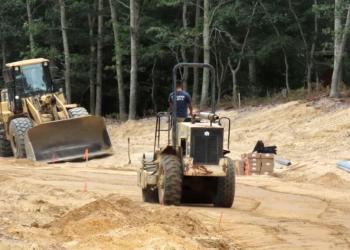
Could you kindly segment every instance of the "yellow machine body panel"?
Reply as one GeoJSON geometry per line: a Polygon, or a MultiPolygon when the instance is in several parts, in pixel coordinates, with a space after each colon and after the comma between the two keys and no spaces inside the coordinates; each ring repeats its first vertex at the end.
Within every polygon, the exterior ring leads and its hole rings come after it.
{"type": "Polygon", "coordinates": [[[45,63],[49,63],[49,60],[44,58],[34,58],[36,59],[31,59],[25,60],[9,63],[6,64],[6,67],[10,68],[13,67],[17,67],[29,65],[45,63]]]}

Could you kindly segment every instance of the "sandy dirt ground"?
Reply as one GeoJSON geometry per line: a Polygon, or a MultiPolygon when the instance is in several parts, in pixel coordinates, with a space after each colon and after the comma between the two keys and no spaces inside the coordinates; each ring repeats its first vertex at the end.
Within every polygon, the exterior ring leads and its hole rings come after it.
{"type": "Polygon", "coordinates": [[[166,207],[155,204],[146,204],[141,201],[141,193],[136,184],[136,170],[140,165],[141,153],[153,151],[154,118],[119,124],[108,121],[108,127],[116,154],[110,157],[86,162],[48,165],[10,158],[0,158],[0,249],[211,249],[350,249],[350,174],[336,168],[336,161],[350,158],[348,147],[350,143],[350,109],[347,103],[323,99],[313,102],[293,102],[274,106],[249,108],[238,111],[220,111],[221,115],[229,116],[233,121],[231,132],[231,158],[237,158],[242,154],[252,150],[257,140],[263,140],[266,144],[278,146],[278,155],[292,161],[293,165],[289,167],[277,166],[274,176],[242,176],[237,178],[235,203],[231,209],[216,208],[206,205],[183,205],[179,207],[166,207]],[[131,164],[128,164],[128,138],[130,138],[131,164]]]}

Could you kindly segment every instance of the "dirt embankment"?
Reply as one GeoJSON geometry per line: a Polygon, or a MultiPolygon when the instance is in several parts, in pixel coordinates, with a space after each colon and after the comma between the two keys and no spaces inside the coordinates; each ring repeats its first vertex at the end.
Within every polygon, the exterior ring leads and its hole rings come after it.
{"type": "MultiPolygon", "coordinates": [[[[250,152],[254,147],[257,140],[263,140],[266,145],[277,145],[279,155],[292,161],[293,165],[289,170],[278,176],[292,181],[303,182],[311,182],[328,185],[327,181],[320,182],[319,177],[324,176],[324,178],[338,179],[347,186],[350,181],[350,176],[335,167],[337,161],[344,159],[350,159],[350,155],[347,149],[350,144],[350,104],[346,102],[324,98],[313,102],[301,102],[295,101],[283,104],[248,108],[240,110],[217,111],[219,115],[226,116],[232,119],[231,138],[231,158],[239,158],[242,153],[250,152]]],[[[121,124],[110,123],[109,128],[114,144],[118,146],[118,155],[114,157],[113,163],[117,162],[127,166],[128,161],[127,152],[127,139],[130,138],[131,144],[131,159],[134,167],[138,165],[143,152],[153,152],[155,118],[148,118],[121,124]]],[[[161,138],[164,145],[166,143],[167,135],[163,133],[161,138]]],[[[106,165],[111,165],[111,162],[106,162],[106,165]]]]}

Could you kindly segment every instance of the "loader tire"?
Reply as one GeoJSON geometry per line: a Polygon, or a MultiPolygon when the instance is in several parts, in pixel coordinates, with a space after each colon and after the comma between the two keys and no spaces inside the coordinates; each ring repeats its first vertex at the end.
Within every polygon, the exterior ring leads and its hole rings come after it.
{"type": "Polygon", "coordinates": [[[218,177],[217,191],[215,197],[214,195],[213,203],[215,207],[224,207],[229,208],[233,205],[235,193],[235,171],[234,167],[233,162],[230,158],[227,158],[227,175],[224,177],[218,177]]]}
{"type": "Polygon", "coordinates": [[[162,155],[160,159],[160,174],[158,184],[158,196],[160,204],[169,205],[179,205],[181,201],[182,191],[182,182],[183,178],[181,164],[179,157],[172,155],[162,155]]]}
{"type": "Polygon", "coordinates": [[[70,118],[75,118],[87,116],[89,115],[88,111],[85,108],[81,107],[76,107],[78,108],[73,108],[69,110],[68,111],[70,118]]]}
{"type": "Polygon", "coordinates": [[[27,118],[21,117],[22,118],[17,118],[12,120],[10,123],[10,127],[11,143],[12,151],[15,157],[18,158],[26,158],[25,143],[25,136],[28,129],[32,128],[32,124],[31,120],[27,118]]]}
{"type": "Polygon", "coordinates": [[[158,203],[159,202],[158,195],[158,190],[156,189],[152,189],[148,187],[146,189],[142,189],[142,197],[144,202],[154,203],[158,203]]]}
{"type": "Polygon", "coordinates": [[[13,154],[11,146],[10,141],[7,140],[6,135],[5,129],[3,124],[1,122],[0,124],[0,157],[9,157],[13,156],[13,154]]]}

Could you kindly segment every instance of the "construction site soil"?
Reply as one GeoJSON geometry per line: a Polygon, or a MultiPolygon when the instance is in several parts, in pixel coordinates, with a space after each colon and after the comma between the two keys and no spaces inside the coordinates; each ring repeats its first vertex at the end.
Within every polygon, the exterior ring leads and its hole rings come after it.
{"type": "MultiPolygon", "coordinates": [[[[277,105],[247,108],[240,110],[222,110],[217,113],[230,117],[233,121],[231,132],[231,157],[235,159],[252,150],[257,140],[263,140],[266,145],[278,145],[278,156],[291,160],[293,164],[289,167],[276,166],[274,176],[237,176],[236,195],[234,207],[227,209],[197,204],[193,205],[184,204],[179,207],[142,203],[140,190],[136,185],[136,171],[139,167],[142,154],[153,150],[155,118],[151,118],[122,123],[107,121],[115,152],[114,156],[83,162],[44,164],[10,158],[0,158],[0,249],[275,249],[350,249],[350,174],[335,167],[338,160],[350,160],[349,150],[350,140],[350,110],[348,104],[339,100],[323,99],[311,102],[293,102],[277,105]],[[131,164],[128,164],[128,138],[130,138],[131,164]]],[[[165,135],[161,141],[167,141],[165,135]]]]}

